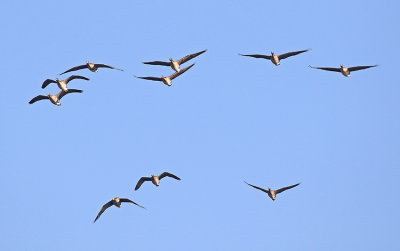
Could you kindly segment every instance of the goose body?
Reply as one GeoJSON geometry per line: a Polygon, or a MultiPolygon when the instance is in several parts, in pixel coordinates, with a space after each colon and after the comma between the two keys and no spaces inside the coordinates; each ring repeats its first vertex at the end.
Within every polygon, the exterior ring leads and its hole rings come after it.
{"type": "Polygon", "coordinates": [[[255,54],[240,54],[238,55],[245,56],[256,58],[261,58],[269,60],[275,65],[278,66],[280,65],[280,60],[285,59],[292,56],[309,51],[310,50],[303,50],[299,51],[296,51],[285,53],[286,54],[276,55],[272,50],[271,55],[255,54]]]}
{"type": "Polygon", "coordinates": [[[156,81],[160,81],[164,83],[164,84],[168,86],[172,86],[172,80],[174,79],[188,70],[193,66],[195,65],[193,64],[169,76],[165,77],[164,76],[158,77],[135,77],[138,78],[148,80],[156,81]]]}
{"type": "Polygon", "coordinates": [[[124,70],[120,69],[107,65],[103,64],[91,63],[88,61],[87,60],[86,64],[77,66],[70,69],[60,74],[61,75],[72,71],[76,71],[81,69],[85,69],[86,68],[93,72],[98,72],[98,69],[101,68],[106,68],[113,69],[121,71],[123,71],[124,70]]]}
{"type": "Polygon", "coordinates": [[[84,92],[82,90],[72,89],[68,89],[68,91],[61,90],[58,94],[53,95],[49,94],[45,95],[39,95],[35,97],[30,101],[29,100],[29,104],[32,104],[38,101],[46,99],[49,99],[51,103],[55,104],[53,105],[61,106],[60,99],[67,94],[72,93],[80,93],[84,92]]]}
{"type": "Polygon", "coordinates": [[[364,66],[346,67],[343,66],[341,63],[340,68],[324,67],[318,67],[308,66],[311,68],[323,70],[327,71],[340,72],[343,76],[348,77],[350,77],[352,71],[356,71],[366,69],[373,67],[375,67],[378,65],[364,66]]]}
{"type": "Polygon", "coordinates": [[[272,190],[272,189],[268,187],[268,190],[260,187],[255,186],[250,184],[245,181],[246,184],[252,187],[262,191],[268,194],[268,195],[274,202],[276,199],[276,195],[284,191],[295,187],[299,185],[301,183],[298,183],[294,185],[281,188],[276,190],[272,190]]]}
{"type": "Polygon", "coordinates": [[[90,80],[91,79],[81,76],[77,75],[73,75],[67,78],[68,79],[61,80],[57,78],[54,80],[50,79],[46,79],[43,83],[42,85],[42,89],[46,88],[49,84],[54,83],[56,83],[59,88],[65,92],[69,91],[68,90],[67,85],[71,80],[76,79],[90,80]]]}
{"type": "Polygon", "coordinates": [[[135,190],[138,190],[145,181],[151,181],[155,186],[159,186],[160,182],[160,180],[164,178],[165,177],[169,177],[173,178],[177,180],[181,180],[181,179],[173,174],[172,174],[168,172],[163,172],[163,173],[157,176],[152,174],[151,173],[151,177],[141,177],[137,183],[135,187],[135,190]]]}
{"type": "Polygon", "coordinates": [[[170,62],[159,61],[143,62],[145,64],[156,65],[169,66],[176,72],[180,72],[180,65],[181,65],[190,60],[194,58],[207,51],[208,50],[204,50],[199,52],[187,55],[184,57],[180,59],[175,61],[171,58],[169,58],[169,60],[170,62]]]}
{"type": "Polygon", "coordinates": [[[132,203],[142,208],[144,208],[144,207],[131,200],[127,198],[122,198],[116,197],[114,198],[102,206],[101,210],[100,210],[95,219],[94,222],[96,222],[101,215],[102,215],[105,210],[114,205],[115,206],[119,208],[121,207],[121,203],[124,202],[128,203],[132,203]]]}

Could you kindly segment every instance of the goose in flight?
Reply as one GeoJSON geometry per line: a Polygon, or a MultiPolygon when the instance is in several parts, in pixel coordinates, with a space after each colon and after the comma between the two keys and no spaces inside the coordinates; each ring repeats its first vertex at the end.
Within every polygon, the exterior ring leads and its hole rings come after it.
{"type": "Polygon", "coordinates": [[[95,219],[94,222],[98,221],[97,220],[102,214],[105,210],[114,205],[115,207],[116,205],[119,209],[121,207],[121,203],[123,202],[132,203],[140,207],[145,209],[144,207],[131,200],[127,198],[122,198],[116,197],[114,198],[102,206],[102,207],[95,219]]]}
{"type": "Polygon", "coordinates": [[[208,50],[204,50],[196,53],[190,54],[180,59],[175,61],[171,58],[169,58],[169,60],[170,62],[159,61],[143,62],[143,64],[158,65],[166,66],[170,66],[175,72],[179,72],[180,70],[180,65],[181,65],[190,60],[194,58],[207,51],[208,50]]]}
{"type": "Polygon", "coordinates": [[[160,175],[156,176],[152,174],[151,173],[151,177],[141,177],[137,183],[135,189],[136,190],[138,190],[142,184],[146,181],[151,181],[154,185],[159,186],[160,180],[165,177],[169,177],[173,178],[177,180],[181,180],[180,178],[172,174],[167,172],[164,172],[160,175]]]}
{"type": "Polygon", "coordinates": [[[276,190],[272,190],[272,189],[268,187],[268,190],[255,186],[250,184],[245,181],[243,181],[247,184],[252,187],[262,191],[268,194],[268,195],[274,202],[276,199],[276,195],[284,191],[295,187],[299,185],[301,183],[298,183],[294,185],[281,188],[276,190]]]}
{"type": "Polygon", "coordinates": [[[173,74],[167,77],[162,76],[160,77],[140,77],[134,76],[137,78],[149,80],[156,81],[160,81],[164,83],[166,85],[171,86],[172,84],[172,80],[176,78],[177,77],[182,74],[193,66],[194,64],[191,65],[183,69],[178,72],[176,72],[173,74]]]}
{"type": "Polygon", "coordinates": [[[369,68],[378,66],[379,65],[365,66],[345,67],[344,67],[342,63],[340,66],[340,68],[320,67],[314,67],[310,65],[308,66],[311,68],[324,70],[329,71],[339,72],[343,74],[346,77],[350,77],[350,72],[355,71],[361,70],[369,68]]]}
{"type": "Polygon", "coordinates": [[[29,104],[32,104],[36,102],[41,100],[48,99],[54,104],[58,106],[61,106],[60,99],[67,94],[72,93],[80,93],[84,92],[82,90],[72,89],[68,89],[68,91],[66,92],[62,90],[57,94],[53,95],[49,94],[45,95],[39,95],[35,97],[30,101],[29,100],[29,104]]]}
{"type": "Polygon", "coordinates": [[[66,92],[68,91],[67,86],[67,85],[71,80],[76,79],[90,80],[91,79],[81,76],[77,75],[73,75],[64,80],[61,80],[57,78],[54,80],[50,79],[46,79],[43,83],[42,85],[42,89],[46,88],[49,84],[54,83],[56,83],[59,88],[66,92]]]}
{"type": "Polygon", "coordinates": [[[240,54],[238,55],[252,57],[257,58],[261,58],[269,60],[271,60],[271,62],[277,66],[280,65],[280,60],[285,59],[292,56],[309,51],[308,48],[307,50],[303,50],[299,51],[289,52],[284,54],[278,55],[274,54],[274,52],[271,52],[271,56],[267,55],[257,54],[240,54]]]}
{"type": "Polygon", "coordinates": [[[86,64],[74,67],[60,74],[61,75],[72,71],[76,71],[82,69],[88,68],[90,71],[94,72],[98,72],[98,68],[106,68],[118,70],[122,71],[124,70],[120,69],[108,65],[102,64],[90,63],[88,60],[86,63],[86,64]]]}

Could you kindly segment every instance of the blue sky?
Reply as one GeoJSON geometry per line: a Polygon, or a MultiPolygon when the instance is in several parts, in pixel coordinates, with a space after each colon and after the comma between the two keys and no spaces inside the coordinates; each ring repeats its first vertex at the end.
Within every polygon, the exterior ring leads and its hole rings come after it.
{"type": "Polygon", "coordinates": [[[336,250],[399,250],[398,235],[400,197],[397,192],[400,159],[398,59],[399,31],[398,1],[274,1],[158,1],[6,1],[0,7],[2,75],[0,143],[0,196],[0,250],[336,250]],[[59,92],[55,85],[40,89],[42,82],[74,66],[82,64],[87,60],[123,68],[124,72],[101,68],[97,74],[84,69],[73,73],[89,77],[90,81],[73,80],[68,88],[84,89],[84,94],[72,94],[63,98],[61,108],[44,101],[29,105],[28,101],[36,95],[59,92]],[[175,80],[172,87],[132,77],[169,75],[172,71],[169,67],[143,65],[143,61],[175,59],[205,49],[209,51],[193,60],[195,66],[175,80]],[[280,53],[311,48],[311,51],[282,61],[278,67],[265,60],[242,57],[237,53],[280,53]],[[341,64],[348,66],[380,64],[376,68],[355,72],[348,79],[337,73],[309,69],[308,65],[337,67],[341,64]],[[145,183],[139,191],[133,191],[139,177],[169,171],[181,177],[182,181],[163,179],[159,188],[145,183]],[[92,223],[102,205],[115,196],[127,197],[145,206],[147,211],[130,204],[108,209],[96,223],[92,223]],[[274,203],[263,193],[244,184],[243,180],[259,186],[277,188],[301,182],[300,186],[279,195],[274,203]]]}

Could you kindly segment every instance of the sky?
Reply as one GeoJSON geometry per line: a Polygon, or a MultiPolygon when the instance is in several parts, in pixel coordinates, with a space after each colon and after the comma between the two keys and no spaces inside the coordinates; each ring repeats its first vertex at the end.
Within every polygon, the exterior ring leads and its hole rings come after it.
{"type": "Polygon", "coordinates": [[[7,250],[361,250],[399,250],[400,199],[397,189],[400,172],[400,108],[398,73],[400,5],[399,1],[209,1],[71,1],[18,1],[3,1],[0,5],[1,40],[0,145],[0,250],[7,250]],[[28,101],[37,95],[58,92],[58,87],[53,84],[42,90],[41,85],[46,78],[56,79],[57,74],[88,61],[120,67],[124,72],[102,68],[96,74],[86,69],[71,73],[89,77],[90,81],[72,80],[68,88],[83,89],[83,93],[64,96],[59,107],[45,100],[29,105],[28,101]],[[133,77],[170,75],[173,71],[167,67],[141,64],[145,61],[176,59],[205,49],[205,53],[185,64],[196,63],[194,67],[174,80],[172,87],[133,77]],[[311,51],[283,60],[279,67],[266,60],[244,57],[237,54],[279,54],[304,49],[311,51]],[[183,180],[163,179],[159,187],[146,183],[137,191],[133,190],[140,177],[166,171],[176,174],[183,180]],[[354,72],[347,78],[338,73],[312,69],[307,65],[335,67],[379,64],[375,68],[354,72]],[[92,223],[103,204],[116,196],[130,199],[144,206],[145,210],[130,204],[109,208],[97,222],[92,223]],[[282,193],[273,201],[264,193],[246,185],[244,181],[261,187],[274,189],[301,182],[300,186],[282,193]]]}

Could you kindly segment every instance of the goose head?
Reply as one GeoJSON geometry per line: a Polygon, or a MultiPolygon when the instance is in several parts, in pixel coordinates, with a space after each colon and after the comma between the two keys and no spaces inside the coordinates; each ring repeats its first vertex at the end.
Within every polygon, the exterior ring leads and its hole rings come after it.
{"type": "Polygon", "coordinates": [[[343,70],[344,67],[342,63],[340,66],[343,70]]]}
{"type": "Polygon", "coordinates": [[[271,50],[271,55],[274,56],[274,52],[272,51],[271,50]]]}
{"type": "Polygon", "coordinates": [[[169,58],[169,61],[173,62],[173,59],[171,58],[169,58]]]}

